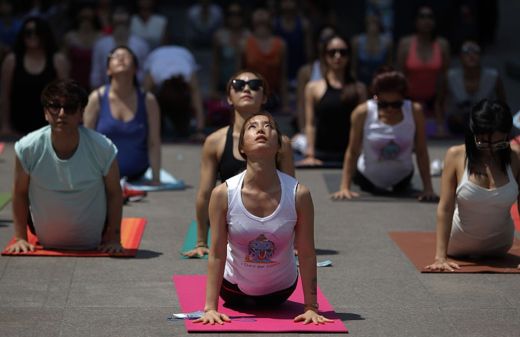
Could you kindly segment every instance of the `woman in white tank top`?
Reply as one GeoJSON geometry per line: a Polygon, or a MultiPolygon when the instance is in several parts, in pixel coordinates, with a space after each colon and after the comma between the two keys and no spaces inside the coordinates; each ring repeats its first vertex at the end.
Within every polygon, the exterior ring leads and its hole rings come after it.
{"type": "Polygon", "coordinates": [[[219,293],[227,304],[244,306],[257,305],[271,307],[283,303],[295,289],[298,276],[296,261],[293,250],[296,244],[298,248],[298,255],[305,303],[302,314],[295,317],[296,321],[318,324],[331,321],[318,313],[316,257],[315,253],[313,232],[314,210],[309,190],[294,179],[276,169],[276,158],[280,151],[282,143],[281,134],[272,116],[266,112],[254,115],[245,120],[241,130],[239,141],[239,151],[248,164],[245,171],[231,178],[214,189],[211,196],[209,206],[211,237],[204,315],[194,322],[223,324],[230,321],[228,316],[218,312],[219,293]]]}
{"type": "Polygon", "coordinates": [[[436,201],[438,197],[433,190],[429,168],[429,157],[426,142],[424,116],[420,105],[404,99],[407,89],[407,81],[402,73],[388,69],[375,76],[371,86],[375,97],[357,106],[352,115],[349,145],[345,152],[340,190],[332,195],[332,199],[351,199],[360,195],[350,190],[352,181],[359,185],[361,189],[373,193],[381,194],[405,192],[409,187],[413,174],[413,167],[412,154],[415,150],[417,164],[423,185],[423,191],[418,197],[418,201],[436,201]]]}
{"type": "Polygon", "coordinates": [[[451,147],[446,154],[441,186],[441,196],[437,211],[437,237],[435,262],[425,268],[436,271],[452,271],[461,267],[457,264],[448,260],[448,256],[497,256],[506,254],[513,244],[514,228],[510,213],[511,206],[518,201],[518,189],[520,178],[520,171],[518,153],[511,151],[508,138],[512,125],[512,117],[508,106],[500,101],[482,100],[473,107],[470,116],[469,131],[465,138],[465,144],[451,147]]]}

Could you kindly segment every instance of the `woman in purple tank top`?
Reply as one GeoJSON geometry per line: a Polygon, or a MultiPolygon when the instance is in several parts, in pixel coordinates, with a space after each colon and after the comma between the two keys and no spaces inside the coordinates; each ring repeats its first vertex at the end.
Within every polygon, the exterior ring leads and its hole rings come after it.
{"type": "Polygon", "coordinates": [[[84,122],[86,127],[92,128],[110,138],[118,149],[117,157],[122,177],[126,177],[130,180],[141,178],[150,166],[152,172],[152,184],[160,184],[161,155],[160,150],[161,143],[160,134],[160,114],[158,105],[154,95],[150,93],[142,91],[137,82],[136,75],[138,64],[137,59],[133,52],[126,47],[120,46],[112,50],[107,60],[107,72],[109,76],[109,83],[93,91],[90,96],[84,115],[84,122]]]}

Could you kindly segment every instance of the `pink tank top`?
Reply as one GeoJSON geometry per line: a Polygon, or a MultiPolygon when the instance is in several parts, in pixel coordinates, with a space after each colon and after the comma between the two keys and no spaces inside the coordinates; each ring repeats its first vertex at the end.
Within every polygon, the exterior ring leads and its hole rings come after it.
{"type": "Polygon", "coordinates": [[[420,59],[417,52],[417,39],[414,35],[411,40],[410,46],[407,57],[405,67],[405,71],[409,84],[409,92],[410,98],[421,102],[428,101],[434,98],[436,91],[436,86],[438,77],[442,70],[442,63],[443,63],[441,50],[438,40],[434,41],[432,49],[432,55],[430,59],[426,61],[420,59]]]}

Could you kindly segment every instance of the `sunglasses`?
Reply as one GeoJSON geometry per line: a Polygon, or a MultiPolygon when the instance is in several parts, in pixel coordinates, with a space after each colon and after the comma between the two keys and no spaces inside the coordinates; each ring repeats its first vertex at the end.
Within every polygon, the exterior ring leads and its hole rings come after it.
{"type": "Polygon", "coordinates": [[[57,115],[59,114],[61,109],[63,109],[65,114],[69,115],[73,115],[74,114],[78,111],[78,106],[73,104],[62,105],[58,103],[50,103],[45,105],[46,109],[48,110],[51,115],[57,115]]]}
{"type": "Polygon", "coordinates": [[[507,149],[510,145],[509,141],[505,140],[494,142],[490,142],[478,140],[475,136],[475,140],[476,148],[479,150],[483,150],[492,149],[493,151],[497,151],[507,149]]]}
{"type": "Polygon", "coordinates": [[[334,49],[330,49],[326,50],[326,55],[331,58],[336,56],[336,54],[339,54],[340,57],[346,57],[348,53],[348,49],[346,48],[332,48],[334,49]]]}
{"type": "Polygon", "coordinates": [[[37,32],[35,28],[28,28],[24,30],[24,35],[27,37],[37,36],[37,32]]]}
{"type": "Polygon", "coordinates": [[[390,102],[386,101],[378,101],[377,104],[378,108],[381,109],[391,108],[394,109],[401,109],[403,105],[403,101],[401,100],[397,101],[390,102]]]}
{"type": "Polygon", "coordinates": [[[461,52],[465,54],[480,54],[481,50],[480,47],[473,45],[466,45],[461,48],[461,52]]]}
{"type": "Polygon", "coordinates": [[[246,85],[253,91],[257,91],[264,86],[262,80],[258,79],[254,79],[246,81],[244,80],[239,79],[235,79],[231,81],[231,86],[235,91],[240,92],[244,90],[246,85]]]}

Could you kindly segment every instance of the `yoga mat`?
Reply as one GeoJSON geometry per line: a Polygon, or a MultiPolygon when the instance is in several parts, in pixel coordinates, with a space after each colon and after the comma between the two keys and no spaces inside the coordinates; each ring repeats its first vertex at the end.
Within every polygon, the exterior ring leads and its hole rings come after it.
{"type": "Polygon", "coordinates": [[[5,148],[5,144],[4,142],[0,142],[0,154],[2,154],[5,148]]]}
{"type": "MultiPolygon", "coordinates": [[[[354,183],[351,184],[351,191],[359,193],[359,197],[344,201],[348,202],[355,201],[360,201],[364,202],[368,201],[379,202],[401,202],[405,201],[418,202],[417,196],[421,191],[414,188],[413,186],[422,186],[420,179],[415,174],[411,181],[412,187],[409,191],[403,193],[373,194],[363,191],[354,183]]],[[[327,173],[323,173],[323,178],[328,190],[329,194],[332,194],[338,191],[341,181],[341,173],[334,173],[331,172],[327,173]]]]}
{"type": "MultiPolygon", "coordinates": [[[[185,236],[183,245],[180,252],[182,256],[185,259],[194,258],[207,259],[207,254],[202,257],[194,256],[196,257],[189,257],[182,255],[183,252],[186,252],[192,250],[195,246],[197,242],[197,223],[194,219],[190,224],[187,231],[185,236]]],[[[208,231],[208,236],[207,243],[209,247],[210,239],[210,234],[208,231]]]]}
{"type": "Polygon", "coordinates": [[[184,181],[176,179],[175,177],[165,170],[161,169],[160,172],[160,178],[161,184],[156,186],[150,184],[152,180],[152,172],[150,168],[149,168],[141,179],[134,181],[130,182],[126,182],[128,188],[135,190],[145,191],[150,192],[154,191],[173,190],[182,190],[186,188],[184,181]]]}
{"type": "Polygon", "coordinates": [[[514,203],[511,209],[511,214],[515,227],[516,231],[520,232],[520,216],[518,212],[517,203],[514,203]]]}
{"type": "MultiPolygon", "coordinates": [[[[20,256],[66,256],[89,257],[106,257],[110,256],[125,257],[132,257],[136,256],[147,221],[143,218],[123,218],[121,225],[121,243],[125,250],[123,253],[112,254],[96,251],[83,251],[61,250],[46,250],[40,245],[36,245],[37,242],[37,237],[28,231],[28,242],[37,246],[36,247],[35,251],[31,252],[14,254],[15,253],[8,253],[5,248],[1,255],[20,256]]],[[[15,242],[14,237],[8,244],[7,246],[15,242]]]]}
{"type": "Polygon", "coordinates": [[[0,193],[0,210],[1,210],[8,204],[11,199],[11,194],[7,192],[2,192],[4,193],[0,193]]]}
{"type": "MultiPolygon", "coordinates": [[[[303,312],[303,296],[301,280],[298,280],[297,288],[287,301],[279,307],[260,310],[256,309],[242,309],[238,311],[222,306],[223,302],[220,298],[218,311],[229,315],[232,321],[223,325],[215,324],[215,325],[196,323],[190,320],[185,320],[185,325],[188,332],[280,332],[344,333],[348,332],[330,304],[318,287],[318,301],[320,308],[320,314],[335,321],[321,325],[309,324],[305,325],[301,322],[292,322],[295,317],[303,312]]],[[[206,275],[174,275],[173,278],[182,312],[191,312],[203,309],[205,300],[206,275]]]]}
{"type": "MultiPolygon", "coordinates": [[[[439,273],[435,271],[426,270],[424,267],[433,263],[435,254],[435,242],[436,240],[434,232],[390,232],[389,235],[418,270],[423,273],[439,273]]],[[[494,258],[488,257],[477,260],[471,259],[451,258],[449,259],[457,263],[462,268],[453,272],[457,273],[520,273],[520,269],[515,268],[520,264],[520,241],[516,239],[513,246],[506,256],[498,258],[494,258]]]]}

